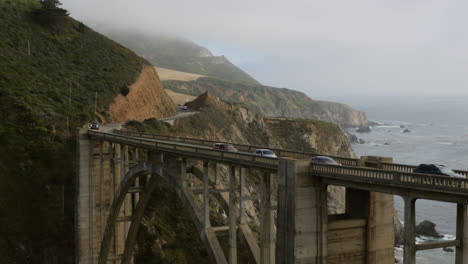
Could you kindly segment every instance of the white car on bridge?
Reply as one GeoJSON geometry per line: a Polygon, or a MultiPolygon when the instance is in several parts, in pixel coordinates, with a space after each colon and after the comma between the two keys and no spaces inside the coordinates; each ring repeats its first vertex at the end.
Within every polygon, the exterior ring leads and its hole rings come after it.
{"type": "Polygon", "coordinates": [[[277,158],[276,154],[270,150],[268,149],[257,149],[254,153],[255,155],[262,156],[266,157],[277,158]]]}

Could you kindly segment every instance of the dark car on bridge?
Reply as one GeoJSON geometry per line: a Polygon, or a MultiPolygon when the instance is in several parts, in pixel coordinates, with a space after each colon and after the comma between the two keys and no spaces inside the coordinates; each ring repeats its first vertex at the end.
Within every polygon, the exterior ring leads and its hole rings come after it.
{"type": "Polygon", "coordinates": [[[414,173],[431,174],[444,176],[461,178],[465,178],[464,176],[456,173],[452,170],[448,168],[443,165],[431,164],[419,164],[413,171],[414,173]]]}
{"type": "Polygon", "coordinates": [[[330,165],[334,165],[341,166],[341,164],[337,162],[333,159],[331,157],[325,156],[314,156],[316,157],[312,157],[310,160],[311,163],[318,163],[330,165]]]}
{"type": "Polygon", "coordinates": [[[231,152],[235,152],[239,151],[231,144],[221,143],[215,143],[213,147],[214,150],[226,151],[231,152]]]}
{"type": "Polygon", "coordinates": [[[99,129],[99,123],[97,122],[92,122],[89,124],[89,128],[92,129],[97,129],[95,130],[99,129]]]}

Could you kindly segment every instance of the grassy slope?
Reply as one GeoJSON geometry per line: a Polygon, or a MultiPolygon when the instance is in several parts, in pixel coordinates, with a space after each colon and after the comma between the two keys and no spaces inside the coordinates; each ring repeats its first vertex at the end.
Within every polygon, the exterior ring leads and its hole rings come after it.
{"type": "Polygon", "coordinates": [[[75,141],[73,137],[66,137],[66,126],[67,112],[70,112],[71,130],[94,118],[92,114],[95,90],[99,93],[98,111],[104,114],[108,104],[119,92],[122,86],[133,83],[145,61],[124,47],[69,18],[61,28],[60,33],[43,28],[32,20],[28,12],[39,6],[36,0],[0,0],[0,90],[0,253],[3,263],[73,263],[74,165],[75,141]],[[28,39],[31,44],[31,55],[28,57],[28,39]],[[71,106],[68,102],[70,88],[72,92],[71,106]]]}
{"type": "Polygon", "coordinates": [[[330,120],[330,113],[342,117],[348,112],[356,111],[346,105],[337,103],[317,101],[311,99],[304,93],[289,89],[264,86],[252,86],[236,83],[210,78],[200,78],[197,80],[188,82],[180,81],[164,81],[164,86],[176,92],[197,96],[203,92],[208,91],[212,94],[230,102],[239,102],[244,104],[256,112],[266,116],[291,117],[299,118],[318,119],[336,123],[340,123],[339,120],[330,120]]]}
{"type": "Polygon", "coordinates": [[[110,37],[120,42],[148,60],[155,66],[193,73],[205,75],[224,80],[252,85],[260,85],[257,81],[233,64],[223,56],[218,56],[200,57],[201,52],[208,52],[207,50],[190,41],[181,38],[162,35],[147,36],[137,33],[127,33],[111,31],[109,34],[110,37]]]}

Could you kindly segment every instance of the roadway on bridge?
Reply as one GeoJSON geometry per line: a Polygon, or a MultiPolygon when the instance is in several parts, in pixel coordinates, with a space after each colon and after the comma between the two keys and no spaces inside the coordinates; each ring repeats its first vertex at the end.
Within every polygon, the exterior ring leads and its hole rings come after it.
{"type": "MultiPolygon", "coordinates": [[[[121,135],[114,132],[115,130],[119,130],[122,128],[123,124],[117,123],[113,123],[115,124],[108,124],[102,125],[98,131],[103,133],[115,135],[121,135]]],[[[192,144],[177,142],[180,146],[194,147],[198,148],[202,148],[208,150],[213,150],[213,148],[202,145],[196,144],[192,144]]],[[[160,143],[172,144],[175,142],[173,141],[165,140],[147,139],[149,140],[160,143]]],[[[236,153],[249,155],[256,156],[254,153],[250,152],[237,151],[236,153]]],[[[139,139],[139,137],[127,136],[127,137],[135,139],[139,139]]],[[[191,112],[190,115],[192,115],[197,113],[199,112],[191,112]]],[[[226,143],[221,141],[220,141],[222,143],[226,143]]],[[[275,158],[270,158],[273,159],[277,159],[275,158]]],[[[190,113],[185,113],[188,114],[190,113]]]]}

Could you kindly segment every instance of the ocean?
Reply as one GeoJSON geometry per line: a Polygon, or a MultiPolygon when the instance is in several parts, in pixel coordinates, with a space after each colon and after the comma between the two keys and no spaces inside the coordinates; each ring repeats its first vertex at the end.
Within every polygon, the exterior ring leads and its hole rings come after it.
{"type": "MultiPolygon", "coordinates": [[[[370,95],[322,98],[323,99],[342,102],[367,113],[368,119],[382,124],[372,128],[370,133],[356,133],[356,129],[349,129],[350,132],[365,140],[366,144],[353,144],[353,149],[358,156],[369,155],[392,157],[395,163],[411,164],[432,163],[443,164],[453,169],[459,169],[468,170],[468,94],[456,95],[428,95],[412,94],[410,95],[370,95]],[[409,129],[411,133],[403,133],[401,126],[409,129]]],[[[426,220],[434,222],[437,230],[448,238],[453,238],[455,233],[456,209],[455,204],[446,203],[427,200],[416,200],[416,223],[426,220]]],[[[455,253],[449,253],[439,249],[417,252],[417,263],[436,264],[454,263],[455,253]]],[[[395,196],[395,206],[399,213],[399,217],[403,221],[403,201],[400,196],[395,196]]],[[[397,258],[401,258],[402,250],[397,248],[396,253],[397,258]]]]}

